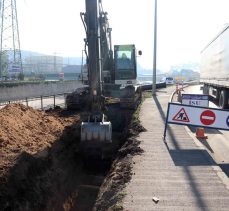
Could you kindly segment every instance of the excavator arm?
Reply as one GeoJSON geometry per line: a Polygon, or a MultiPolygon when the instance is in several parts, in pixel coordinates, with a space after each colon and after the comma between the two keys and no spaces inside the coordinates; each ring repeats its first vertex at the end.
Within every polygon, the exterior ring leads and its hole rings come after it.
{"type": "Polygon", "coordinates": [[[105,44],[102,40],[104,33],[100,34],[106,29],[106,25],[103,24],[106,19],[106,14],[102,12],[101,0],[85,0],[86,8],[86,12],[84,15],[83,13],[86,32],[86,37],[85,41],[87,49],[87,59],[89,90],[89,97],[90,113],[87,121],[81,123],[81,150],[84,155],[88,157],[94,156],[98,156],[103,157],[103,149],[107,147],[112,141],[112,129],[111,122],[105,120],[105,116],[102,111],[103,104],[102,87],[102,75],[103,69],[104,59],[102,55],[105,54],[104,50],[109,48],[107,41],[105,44]]]}

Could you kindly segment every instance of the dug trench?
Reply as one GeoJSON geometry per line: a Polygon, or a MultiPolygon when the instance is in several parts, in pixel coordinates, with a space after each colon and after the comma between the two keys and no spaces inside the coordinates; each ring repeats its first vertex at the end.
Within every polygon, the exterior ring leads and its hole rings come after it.
{"type": "Polygon", "coordinates": [[[119,203],[123,197],[122,190],[127,182],[131,179],[131,172],[132,164],[131,157],[142,152],[138,145],[138,141],[134,138],[138,133],[144,130],[137,117],[139,111],[122,110],[116,105],[110,106],[107,114],[112,122],[113,127],[115,131],[113,139],[117,146],[113,159],[105,165],[103,162],[92,162],[93,168],[85,168],[82,161],[79,150],[80,136],[80,126],[82,119],[87,114],[76,112],[71,112],[59,108],[45,112],[35,110],[31,108],[18,104],[11,104],[0,110],[0,154],[1,158],[0,165],[0,210],[62,210],[66,211],[73,210],[118,210],[122,209],[119,203]]]}

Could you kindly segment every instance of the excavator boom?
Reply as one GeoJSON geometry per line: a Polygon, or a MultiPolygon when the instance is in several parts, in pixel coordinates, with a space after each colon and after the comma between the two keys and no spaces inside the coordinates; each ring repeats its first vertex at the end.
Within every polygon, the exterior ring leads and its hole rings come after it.
{"type": "Polygon", "coordinates": [[[103,109],[102,82],[102,56],[101,52],[102,48],[101,36],[102,18],[105,18],[104,14],[102,10],[101,1],[95,0],[85,0],[86,8],[86,12],[84,15],[84,20],[86,32],[86,38],[85,43],[87,47],[87,64],[88,70],[89,92],[89,96],[90,114],[87,121],[81,123],[81,149],[82,153],[88,157],[95,156],[103,156],[103,148],[108,145],[112,142],[112,129],[111,122],[105,120],[105,117],[102,111],[103,109]]]}

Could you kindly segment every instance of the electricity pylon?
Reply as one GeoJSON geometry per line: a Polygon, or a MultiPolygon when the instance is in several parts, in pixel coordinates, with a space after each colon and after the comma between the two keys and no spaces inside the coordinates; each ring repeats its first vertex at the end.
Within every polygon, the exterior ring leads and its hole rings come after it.
{"type": "Polygon", "coordinates": [[[0,77],[7,76],[7,75],[12,73],[13,74],[21,72],[22,73],[23,72],[22,65],[22,61],[20,45],[19,33],[18,22],[17,13],[16,0],[0,0],[0,77]]]}

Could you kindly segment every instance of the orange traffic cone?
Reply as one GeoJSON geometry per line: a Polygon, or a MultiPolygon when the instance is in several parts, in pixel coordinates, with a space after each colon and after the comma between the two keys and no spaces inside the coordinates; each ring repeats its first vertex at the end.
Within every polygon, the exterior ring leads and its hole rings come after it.
{"type": "Polygon", "coordinates": [[[199,138],[206,139],[209,137],[205,135],[205,129],[203,128],[197,128],[196,131],[196,137],[199,138]]]}

